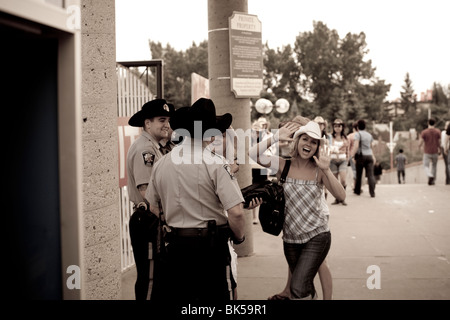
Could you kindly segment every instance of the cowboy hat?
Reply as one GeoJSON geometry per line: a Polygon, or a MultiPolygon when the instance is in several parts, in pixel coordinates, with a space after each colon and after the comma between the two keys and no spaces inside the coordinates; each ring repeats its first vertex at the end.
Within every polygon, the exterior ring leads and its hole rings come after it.
{"type": "Polygon", "coordinates": [[[173,105],[169,103],[167,103],[165,99],[155,99],[145,103],[142,107],[142,109],[136,113],[129,119],[128,124],[135,127],[143,127],[144,125],[145,119],[148,119],[159,116],[171,117],[175,109],[173,105]]]}
{"type": "Polygon", "coordinates": [[[204,98],[200,98],[190,107],[184,107],[177,110],[172,119],[171,117],[170,123],[173,130],[182,129],[186,129],[192,137],[201,139],[205,137],[210,137],[225,132],[230,126],[232,122],[232,116],[230,113],[226,113],[217,117],[215,105],[211,99],[204,98]],[[198,122],[201,122],[201,137],[196,137],[195,134],[197,131],[193,129],[199,125],[198,122]],[[217,129],[215,130],[209,130],[211,129],[217,129]]]}
{"type": "Polygon", "coordinates": [[[307,124],[299,128],[294,134],[293,139],[294,139],[298,136],[303,134],[307,134],[309,136],[314,139],[318,139],[318,140],[322,139],[321,132],[320,128],[318,123],[314,121],[309,121],[307,124]]]}

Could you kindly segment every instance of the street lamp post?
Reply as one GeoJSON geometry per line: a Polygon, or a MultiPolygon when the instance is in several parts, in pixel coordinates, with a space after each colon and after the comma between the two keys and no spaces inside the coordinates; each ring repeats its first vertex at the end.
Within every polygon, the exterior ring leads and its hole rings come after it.
{"type": "Polygon", "coordinates": [[[390,142],[386,145],[389,147],[390,153],[390,165],[391,171],[393,168],[393,154],[396,144],[397,143],[393,142],[393,123],[394,122],[390,121],[389,125],[390,127],[390,131],[389,129],[390,135],[390,142]]]}

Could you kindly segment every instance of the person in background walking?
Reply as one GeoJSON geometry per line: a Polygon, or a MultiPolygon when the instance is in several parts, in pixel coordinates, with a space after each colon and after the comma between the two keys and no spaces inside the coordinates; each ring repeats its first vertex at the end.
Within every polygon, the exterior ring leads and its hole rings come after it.
{"type": "Polygon", "coordinates": [[[372,149],[372,144],[374,140],[372,135],[366,131],[366,122],[361,118],[358,122],[358,131],[355,135],[354,139],[355,139],[354,147],[352,151],[352,157],[354,157],[356,162],[356,170],[357,174],[354,192],[355,194],[360,195],[361,191],[362,176],[363,168],[365,171],[368,179],[369,191],[371,197],[375,197],[375,186],[376,182],[374,176],[374,163],[375,161],[372,149]]]}
{"type": "Polygon", "coordinates": [[[352,189],[354,190],[355,189],[356,181],[356,166],[354,161],[352,157],[351,156],[351,151],[353,150],[354,144],[354,137],[356,132],[358,131],[357,126],[357,121],[355,121],[352,125],[352,131],[347,137],[347,138],[349,142],[349,164],[348,164],[351,168],[353,176],[353,185],[352,189]]]}
{"type": "MultiPolygon", "coordinates": [[[[331,152],[330,157],[331,157],[330,168],[332,172],[335,176],[341,183],[346,190],[346,180],[348,163],[349,153],[349,143],[344,131],[345,130],[345,126],[344,122],[340,119],[336,119],[333,123],[333,131],[330,137],[330,148],[331,152]]],[[[344,205],[348,204],[344,201],[339,202],[336,198],[332,205],[341,203],[344,205]]]]}
{"type": "Polygon", "coordinates": [[[450,151],[449,153],[450,147],[450,125],[448,125],[446,130],[446,134],[444,137],[444,142],[443,144],[444,148],[443,152],[447,157],[447,169],[450,173],[450,151]]]}
{"type": "Polygon", "coordinates": [[[450,126],[450,121],[446,121],[444,129],[441,133],[441,151],[443,155],[443,158],[445,166],[445,173],[446,177],[445,180],[445,184],[448,185],[450,184],[450,173],[449,166],[450,160],[448,155],[449,154],[444,152],[445,150],[446,136],[448,135],[447,131],[448,133],[450,126]]]}
{"type": "Polygon", "coordinates": [[[374,175],[376,184],[380,182],[381,176],[383,172],[382,165],[377,161],[375,161],[374,164],[374,175]]]}
{"type": "Polygon", "coordinates": [[[441,133],[435,126],[435,122],[436,122],[434,118],[430,118],[428,121],[428,128],[423,130],[420,135],[419,149],[424,146],[423,153],[423,163],[426,174],[428,178],[428,185],[434,185],[436,180],[437,163],[438,157],[440,153],[440,145],[441,133]]]}
{"type": "Polygon", "coordinates": [[[322,137],[325,139],[328,144],[330,144],[330,136],[327,132],[327,122],[324,118],[320,116],[316,116],[314,119],[314,122],[318,123],[319,125],[322,137]]]}
{"type": "MultiPolygon", "coordinates": [[[[273,136],[272,132],[269,131],[270,125],[266,118],[261,117],[252,124],[251,138],[252,146],[262,141],[264,141],[273,136]]],[[[252,167],[252,183],[257,183],[262,182],[268,179],[271,174],[270,169],[265,168],[250,160],[252,167]]],[[[252,209],[253,224],[258,224],[259,205],[252,209]]],[[[277,145],[269,147],[267,151],[266,150],[266,155],[275,155],[277,152],[277,145]]]]}
{"type": "MultiPolygon", "coordinates": [[[[327,130],[327,122],[324,118],[320,116],[316,116],[313,121],[319,124],[320,132],[321,130],[321,135],[324,140],[323,141],[328,145],[330,145],[331,141],[330,140],[330,134],[329,136],[326,130],[327,130]]],[[[325,199],[327,199],[328,193],[326,188],[324,186],[324,191],[325,199]]]]}
{"type": "Polygon", "coordinates": [[[405,165],[407,164],[407,160],[406,156],[403,153],[403,149],[401,149],[400,148],[399,153],[395,158],[395,164],[397,169],[398,183],[400,184],[405,183],[405,165]]]}

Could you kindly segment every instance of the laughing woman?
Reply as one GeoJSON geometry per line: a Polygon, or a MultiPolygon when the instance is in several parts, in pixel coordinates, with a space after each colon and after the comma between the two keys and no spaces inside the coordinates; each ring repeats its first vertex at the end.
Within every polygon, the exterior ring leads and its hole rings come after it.
{"type": "Polygon", "coordinates": [[[299,128],[296,124],[289,123],[284,126],[271,138],[254,145],[249,151],[249,156],[260,165],[276,170],[278,180],[287,161],[291,161],[290,169],[283,185],[286,199],[285,212],[285,222],[283,228],[283,239],[284,253],[292,275],[290,288],[292,299],[315,299],[317,295],[313,281],[330,248],[331,242],[331,236],[328,224],[329,210],[323,192],[324,185],[337,200],[344,201],[346,194],[342,184],[338,181],[329,168],[330,162],[329,147],[322,143],[321,132],[318,124],[310,120],[306,125],[299,128]],[[263,154],[265,150],[278,141],[292,141],[291,160],[286,160],[277,156],[268,156],[263,154]]]}

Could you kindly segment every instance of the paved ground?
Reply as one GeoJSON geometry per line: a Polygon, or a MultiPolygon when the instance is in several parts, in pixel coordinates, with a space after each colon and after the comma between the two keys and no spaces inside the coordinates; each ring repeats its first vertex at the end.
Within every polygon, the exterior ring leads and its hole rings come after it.
{"type": "MultiPolygon", "coordinates": [[[[347,190],[347,206],[331,205],[334,199],[331,195],[328,199],[330,207],[330,226],[332,234],[332,245],[327,260],[333,276],[333,298],[339,300],[393,300],[400,299],[423,300],[450,300],[450,185],[444,185],[444,176],[443,165],[439,162],[437,185],[428,187],[424,178],[420,177],[421,171],[414,168],[418,173],[413,184],[377,184],[376,189],[376,198],[370,198],[366,184],[361,196],[354,195],[351,190],[347,190]],[[380,288],[369,288],[378,283],[380,288]]],[[[238,284],[239,300],[264,300],[283,289],[287,274],[287,264],[283,255],[281,235],[277,237],[264,233],[258,224],[252,227],[253,237],[253,254],[238,258],[238,284]]],[[[123,275],[122,294],[123,299],[134,299],[133,289],[135,277],[135,272],[133,268],[123,275]]],[[[322,296],[320,282],[316,276],[316,287],[320,300],[322,296]]],[[[383,179],[393,180],[387,176],[383,179]]]]}

